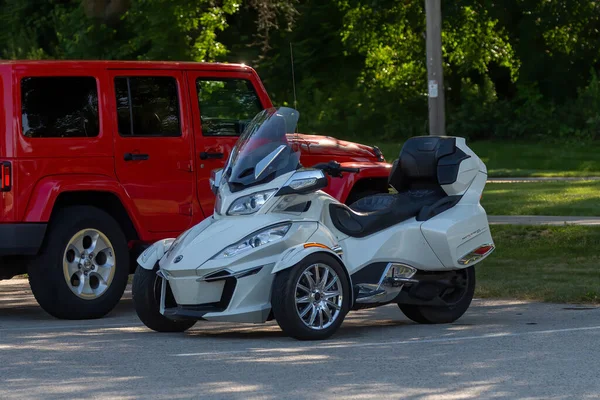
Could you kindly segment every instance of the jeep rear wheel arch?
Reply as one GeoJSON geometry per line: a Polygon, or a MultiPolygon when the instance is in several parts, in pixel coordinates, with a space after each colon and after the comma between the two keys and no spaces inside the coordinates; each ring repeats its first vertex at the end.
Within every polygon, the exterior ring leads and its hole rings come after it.
{"type": "MultiPolygon", "coordinates": [[[[110,197],[116,200],[125,212],[136,236],[143,237],[145,233],[141,220],[136,211],[134,204],[118,181],[111,177],[100,175],[88,175],[74,174],[62,176],[50,176],[37,183],[30,195],[30,200],[22,218],[24,222],[34,223],[51,221],[56,212],[65,206],[90,205],[105,209],[104,198],[110,197]]],[[[129,232],[124,228],[129,237],[129,232]]]]}

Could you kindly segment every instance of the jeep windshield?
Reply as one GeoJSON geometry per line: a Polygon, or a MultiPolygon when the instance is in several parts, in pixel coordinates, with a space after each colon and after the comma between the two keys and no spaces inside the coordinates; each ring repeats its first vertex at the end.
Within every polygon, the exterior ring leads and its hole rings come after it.
{"type": "Polygon", "coordinates": [[[224,178],[229,185],[230,190],[234,192],[256,185],[266,183],[284,174],[299,168],[300,151],[299,146],[288,141],[287,134],[295,132],[299,116],[298,111],[291,108],[281,107],[266,109],[257,114],[248,125],[238,140],[224,169],[224,178]]]}

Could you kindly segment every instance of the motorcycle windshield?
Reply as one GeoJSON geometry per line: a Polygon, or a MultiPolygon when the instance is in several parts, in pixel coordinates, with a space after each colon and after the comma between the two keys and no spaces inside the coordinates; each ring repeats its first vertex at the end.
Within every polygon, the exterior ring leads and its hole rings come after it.
{"type": "Polygon", "coordinates": [[[289,143],[287,135],[295,132],[299,115],[297,110],[285,107],[266,109],[257,114],[248,125],[236,143],[224,171],[224,179],[228,182],[230,190],[235,192],[256,185],[266,183],[284,174],[299,168],[300,151],[297,144],[289,143]]]}

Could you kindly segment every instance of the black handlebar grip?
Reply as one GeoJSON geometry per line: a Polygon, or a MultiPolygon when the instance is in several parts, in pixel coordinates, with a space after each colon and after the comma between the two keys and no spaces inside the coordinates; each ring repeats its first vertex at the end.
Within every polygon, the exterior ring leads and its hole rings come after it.
{"type": "Polygon", "coordinates": [[[360,171],[360,169],[358,168],[340,168],[339,170],[343,172],[359,173],[360,171]]]}

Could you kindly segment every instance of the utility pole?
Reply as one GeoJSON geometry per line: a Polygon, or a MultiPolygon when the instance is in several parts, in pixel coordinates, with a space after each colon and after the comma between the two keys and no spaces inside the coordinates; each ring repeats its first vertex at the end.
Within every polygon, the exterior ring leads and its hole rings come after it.
{"type": "Polygon", "coordinates": [[[429,135],[445,136],[445,104],[442,57],[441,30],[442,19],[441,14],[441,0],[425,0],[426,22],[426,40],[428,87],[429,121],[429,135]]]}

